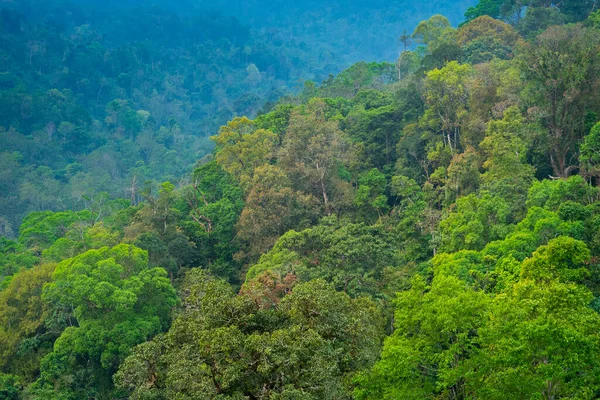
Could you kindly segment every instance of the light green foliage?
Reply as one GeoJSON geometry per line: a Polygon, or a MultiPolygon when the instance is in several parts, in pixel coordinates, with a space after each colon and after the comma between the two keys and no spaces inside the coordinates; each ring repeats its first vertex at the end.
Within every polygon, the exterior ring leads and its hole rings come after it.
{"type": "Polygon", "coordinates": [[[503,119],[489,122],[485,136],[480,145],[482,151],[486,158],[483,165],[486,170],[482,176],[483,187],[495,195],[500,196],[509,203],[515,215],[520,216],[524,215],[524,204],[526,200],[528,190],[534,180],[535,168],[527,163],[526,157],[530,132],[526,128],[525,121],[516,107],[511,107],[504,112],[503,119]]]}
{"type": "Polygon", "coordinates": [[[586,205],[599,200],[599,188],[588,185],[582,177],[578,176],[574,176],[564,180],[547,180],[534,182],[529,191],[527,202],[527,207],[542,207],[550,210],[557,211],[562,204],[568,201],[571,201],[586,205]]]}
{"type": "MultiPolygon", "coordinates": [[[[33,8],[11,3],[0,11],[0,90],[0,313],[0,398],[54,400],[105,399],[308,399],[594,399],[600,392],[600,194],[598,186],[598,67],[599,32],[594,28],[596,0],[483,0],[467,14],[468,21],[455,30],[449,19],[437,14],[400,39],[405,48],[396,64],[358,62],[335,76],[327,74],[349,61],[375,53],[392,37],[385,59],[397,58],[398,23],[417,11],[388,3],[373,15],[374,4],[348,2],[304,11],[306,1],[261,8],[259,0],[213,0],[215,8],[225,4],[250,26],[181,3],[156,0],[157,7],[140,6],[126,15],[110,6],[100,15],[83,6],[40,2],[33,8]],[[371,49],[368,55],[345,51],[349,43],[371,49]],[[213,153],[206,137],[219,127],[213,153]],[[378,31],[360,29],[367,21],[377,21],[378,31]],[[309,36],[304,31],[321,26],[332,28],[309,36]],[[286,95],[285,90],[303,83],[300,93],[286,95]],[[272,7],[286,12],[270,18],[272,7]],[[84,14],[89,25],[76,26],[84,14]],[[585,24],[560,25],[589,18],[585,24]]],[[[458,10],[472,0],[450,2],[458,10]]],[[[430,5],[419,4],[418,12],[431,12],[430,5]]]]}
{"type": "Polygon", "coordinates": [[[421,22],[413,32],[412,37],[427,46],[430,52],[434,52],[439,47],[448,43],[454,43],[456,39],[455,37],[456,31],[451,26],[447,18],[441,15],[434,15],[429,20],[421,22]]]}
{"type": "Polygon", "coordinates": [[[528,188],[533,179],[533,168],[525,163],[527,147],[527,132],[524,132],[524,119],[516,107],[511,107],[504,112],[504,116],[502,120],[490,121],[485,137],[481,144],[483,150],[487,156],[487,159],[483,166],[487,171],[483,178],[490,184],[495,181],[510,179],[513,184],[517,183],[528,188]]]}
{"type": "MultiPolygon", "coordinates": [[[[361,374],[356,380],[355,396],[360,399],[431,398],[465,398],[514,399],[556,396],[567,398],[592,399],[600,386],[597,376],[600,317],[590,306],[597,284],[592,275],[596,268],[587,245],[581,239],[586,237],[584,224],[589,222],[591,207],[585,205],[594,198],[595,190],[578,177],[534,184],[529,194],[529,212],[524,219],[511,227],[506,238],[490,242],[480,251],[453,249],[451,253],[438,254],[431,260],[426,271],[431,280],[429,284],[421,275],[414,278],[411,291],[398,293],[395,318],[395,331],[385,342],[381,358],[371,371],[361,374]]],[[[485,237],[484,227],[500,227],[499,221],[473,225],[477,218],[470,213],[476,197],[468,196],[458,200],[456,211],[439,225],[453,235],[472,228],[474,238],[485,237]],[[448,227],[449,221],[459,222],[463,218],[464,227],[448,227]]],[[[497,204],[489,210],[502,210],[497,204]]]]}
{"type": "Polygon", "coordinates": [[[587,21],[590,25],[596,28],[600,28],[600,10],[599,10],[591,14],[590,15],[587,21]]]}
{"type": "Polygon", "coordinates": [[[359,399],[421,399],[434,398],[436,394],[449,397],[451,392],[464,394],[462,387],[463,378],[457,370],[461,364],[477,351],[475,344],[477,329],[485,322],[490,301],[484,293],[474,291],[463,281],[451,276],[440,275],[434,279],[431,287],[427,287],[423,280],[416,279],[411,290],[400,294],[396,302],[395,323],[396,328],[392,336],[386,339],[381,359],[369,374],[361,376],[357,381],[358,387],[355,391],[355,396],[359,399]]]}
{"type": "Polygon", "coordinates": [[[483,349],[477,356],[465,363],[466,367],[462,372],[467,378],[468,393],[473,397],[495,399],[515,399],[545,397],[593,399],[600,386],[598,378],[598,348],[600,341],[597,333],[600,321],[597,313],[588,307],[591,297],[590,293],[580,286],[553,281],[546,285],[539,285],[527,280],[517,284],[505,294],[495,298],[491,307],[489,320],[479,331],[478,345],[483,349]]]}
{"type": "Polygon", "coordinates": [[[227,172],[233,176],[240,185],[247,193],[251,183],[254,169],[259,166],[269,163],[270,159],[273,155],[274,146],[277,140],[277,136],[272,132],[262,129],[254,129],[252,121],[244,117],[245,118],[236,118],[221,128],[218,135],[211,137],[217,146],[216,154],[215,158],[218,164],[227,172]]]}
{"type": "Polygon", "coordinates": [[[452,252],[463,249],[474,250],[479,250],[491,241],[504,238],[511,230],[514,217],[508,204],[504,199],[483,191],[479,196],[474,194],[458,199],[456,203],[456,209],[440,222],[441,244],[440,251],[452,252]]]}
{"type": "Polygon", "coordinates": [[[356,205],[365,210],[367,221],[372,218],[367,217],[374,211],[379,219],[389,211],[388,198],[385,194],[386,193],[387,181],[386,177],[378,169],[372,169],[359,180],[359,186],[354,201],[356,205]]]}
{"type": "Polygon", "coordinates": [[[511,233],[506,239],[489,243],[480,253],[475,259],[481,260],[476,267],[469,270],[475,272],[469,276],[477,282],[477,284],[488,292],[495,293],[502,292],[511,287],[520,279],[521,273],[521,263],[526,259],[532,256],[534,252],[542,241],[537,235],[526,230],[511,233]]]}
{"type": "Polygon", "coordinates": [[[50,315],[50,310],[41,297],[43,285],[51,280],[55,265],[51,264],[46,264],[24,270],[14,275],[7,287],[0,291],[0,371],[18,374],[28,383],[33,380],[39,369],[39,361],[50,349],[56,334],[45,328],[45,321],[50,315]]]}
{"type": "Polygon", "coordinates": [[[459,395],[463,398],[513,399],[544,397],[554,394],[567,397],[592,399],[600,384],[597,375],[600,317],[587,306],[593,297],[587,290],[572,283],[561,283],[555,278],[561,275],[567,279],[580,276],[577,269],[569,267],[585,260],[586,246],[567,238],[560,238],[537,251],[531,260],[526,260],[522,265],[521,281],[504,281],[505,285],[497,296],[489,296],[454,276],[458,271],[436,267],[432,284],[429,288],[421,278],[415,279],[411,291],[399,294],[395,318],[396,330],[385,342],[381,359],[370,372],[359,377],[355,394],[358,399],[431,398],[452,398],[459,395]],[[545,283],[533,281],[534,271],[547,271],[545,283]],[[549,265],[556,265],[558,274],[553,275],[549,265]],[[584,254],[572,261],[571,257],[576,253],[584,254]]]}
{"type": "Polygon", "coordinates": [[[543,246],[534,252],[532,257],[524,261],[521,274],[523,279],[531,279],[537,281],[550,281],[558,278],[562,282],[581,282],[585,278],[589,276],[589,271],[586,265],[590,260],[590,252],[587,247],[583,242],[567,237],[561,236],[549,242],[547,246],[543,246]]]}
{"type": "Polygon", "coordinates": [[[101,381],[112,374],[118,365],[129,353],[131,347],[144,341],[168,327],[170,312],[176,301],[175,292],[166,276],[165,270],[158,268],[148,269],[148,253],[130,245],[121,244],[111,249],[106,247],[98,250],[91,250],[74,258],[61,262],[53,273],[52,282],[44,287],[42,298],[55,316],[63,314],[62,319],[66,327],[54,345],[53,351],[44,358],[41,365],[41,377],[35,389],[43,390],[52,386],[70,396],[74,396],[95,380],[102,386],[101,381]]]}
{"type": "Polygon", "coordinates": [[[47,249],[42,252],[42,256],[45,261],[59,262],[64,259],[73,257],[89,249],[100,248],[106,246],[112,247],[118,244],[120,240],[120,236],[119,232],[112,232],[104,227],[104,223],[100,222],[92,226],[82,223],[74,223],[65,234],[65,236],[58,239],[47,249]]]}
{"type": "Polygon", "coordinates": [[[527,231],[532,233],[538,238],[538,245],[547,242],[556,237],[563,235],[570,236],[579,239],[583,239],[585,232],[585,225],[580,221],[563,221],[557,213],[537,207],[531,207],[528,211],[527,215],[522,221],[517,224],[516,231],[527,231]]]}
{"type": "Polygon", "coordinates": [[[424,94],[427,108],[421,120],[421,125],[430,129],[441,135],[445,145],[449,147],[451,152],[457,151],[460,144],[461,121],[466,117],[467,110],[468,90],[466,84],[467,80],[472,73],[472,68],[469,64],[462,65],[454,60],[441,69],[435,69],[427,73],[427,78],[425,82],[424,94]]]}
{"type": "Polygon", "coordinates": [[[72,224],[77,223],[84,223],[91,224],[94,220],[94,216],[91,212],[87,211],[75,212],[70,211],[57,213],[49,212],[38,212],[29,214],[22,224],[20,228],[19,242],[22,243],[29,248],[44,249],[48,247],[65,234],[72,224]]]}
{"type": "Polygon", "coordinates": [[[487,266],[484,260],[483,252],[479,252],[471,250],[461,250],[453,253],[440,253],[431,259],[432,270],[435,275],[454,276],[468,282],[473,283],[474,278],[477,278],[481,274],[487,272],[487,266]]]}
{"type": "Polygon", "coordinates": [[[589,135],[586,136],[581,146],[580,162],[585,173],[597,179],[600,179],[600,123],[597,123],[592,129],[589,135]]]}
{"type": "MultiPolygon", "coordinates": [[[[21,270],[30,268],[39,262],[39,258],[31,251],[21,244],[4,238],[0,238],[0,277],[6,280],[15,273],[21,270]]],[[[0,281],[0,291],[2,288],[2,281],[0,281]]]]}
{"type": "Polygon", "coordinates": [[[290,117],[293,110],[294,106],[290,104],[282,104],[277,106],[268,113],[257,116],[254,121],[254,124],[257,129],[262,129],[273,132],[279,136],[283,135],[289,123],[290,117]]]}

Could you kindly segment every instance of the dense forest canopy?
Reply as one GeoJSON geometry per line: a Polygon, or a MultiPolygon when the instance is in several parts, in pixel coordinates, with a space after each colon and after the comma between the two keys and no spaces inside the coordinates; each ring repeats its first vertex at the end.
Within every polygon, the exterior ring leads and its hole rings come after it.
{"type": "MultiPolygon", "coordinates": [[[[0,179],[0,217],[5,235],[15,234],[22,219],[31,211],[82,209],[99,198],[130,198],[134,204],[142,200],[142,193],[166,180],[177,182],[189,176],[196,162],[213,150],[208,137],[236,115],[254,116],[288,94],[298,92],[307,80],[320,82],[356,62],[365,59],[394,61],[398,50],[397,30],[415,27],[428,11],[413,12],[415,4],[402,4],[400,9],[375,2],[366,8],[358,2],[316,8],[316,2],[297,3],[243,2],[151,1],[46,1],[20,0],[0,4],[0,166],[12,173],[0,179]]],[[[454,11],[458,23],[455,3],[445,1],[430,12],[454,11]]],[[[464,2],[459,11],[463,11],[472,3],[464,2]]]]}
{"type": "Polygon", "coordinates": [[[434,4],[368,2],[306,2],[216,1],[208,7],[200,1],[77,1],[27,1],[3,3],[0,12],[0,399],[337,399],[600,399],[600,65],[600,5],[596,0],[551,2],[532,0],[441,1],[434,4]]]}

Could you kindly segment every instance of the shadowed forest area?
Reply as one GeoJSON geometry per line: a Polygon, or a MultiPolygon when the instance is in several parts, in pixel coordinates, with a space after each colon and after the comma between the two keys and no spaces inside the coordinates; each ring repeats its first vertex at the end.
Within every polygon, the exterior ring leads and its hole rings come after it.
{"type": "MultiPolygon", "coordinates": [[[[0,3],[0,167],[12,172],[0,178],[0,233],[13,237],[22,219],[30,212],[45,210],[80,210],[109,198],[129,198],[134,203],[141,201],[145,192],[165,181],[179,181],[188,177],[197,161],[212,151],[214,145],[207,139],[229,120],[238,115],[254,116],[283,97],[299,92],[306,80],[319,82],[360,60],[394,60],[400,47],[397,37],[401,27],[412,30],[429,12],[411,12],[411,5],[388,7],[382,2],[375,2],[363,12],[361,3],[333,4],[331,8],[316,7],[317,2],[298,3],[291,6],[285,2],[215,2],[183,1],[175,3],[168,1],[24,1],[0,3]]],[[[437,4],[436,12],[454,9],[453,1],[437,4]]]]}

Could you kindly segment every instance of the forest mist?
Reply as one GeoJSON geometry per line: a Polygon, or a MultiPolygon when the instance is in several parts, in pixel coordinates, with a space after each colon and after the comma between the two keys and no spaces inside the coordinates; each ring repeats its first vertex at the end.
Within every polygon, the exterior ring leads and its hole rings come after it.
{"type": "MultiPolygon", "coordinates": [[[[32,211],[80,209],[91,199],[104,196],[129,197],[134,185],[154,187],[164,180],[177,181],[191,172],[196,162],[212,150],[208,137],[235,115],[254,115],[283,97],[300,91],[307,79],[319,83],[359,60],[394,62],[400,51],[399,32],[410,31],[424,18],[434,13],[447,13],[456,24],[472,1],[438,1],[425,6],[416,1],[390,5],[385,2],[331,2],[324,8],[320,2],[250,1],[42,1],[20,0],[0,3],[2,46],[0,61],[2,88],[0,95],[0,165],[13,173],[0,179],[0,232],[16,231],[23,216],[32,211]]],[[[141,198],[133,194],[134,202],[141,198]]]]}

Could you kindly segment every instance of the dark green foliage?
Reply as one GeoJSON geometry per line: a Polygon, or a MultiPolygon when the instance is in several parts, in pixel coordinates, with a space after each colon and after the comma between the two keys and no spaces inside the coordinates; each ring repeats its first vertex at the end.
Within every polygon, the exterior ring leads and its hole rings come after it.
{"type": "Polygon", "coordinates": [[[373,166],[383,171],[387,172],[392,169],[396,162],[396,145],[401,133],[401,123],[404,117],[402,111],[394,102],[391,94],[374,91],[363,91],[356,94],[354,100],[355,106],[346,118],[346,129],[352,140],[356,142],[359,149],[361,159],[366,165],[373,166]]]}
{"type": "Polygon", "coordinates": [[[223,398],[256,397],[278,398],[331,399],[348,398],[345,376],[372,364],[374,352],[382,336],[382,319],[373,302],[363,299],[352,300],[346,294],[337,292],[323,281],[315,281],[293,287],[290,293],[267,306],[257,301],[271,288],[259,286],[237,296],[227,284],[196,270],[187,274],[183,285],[185,310],[178,318],[168,332],[136,348],[115,377],[118,386],[128,391],[132,399],[154,398],[159,399],[179,398],[186,399],[196,398],[199,394],[223,398]]]}
{"type": "Polygon", "coordinates": [[[368,226],[364,224],[355,224],[335,218],[326,218],[316,227],[299,232],[291,231],[281,237],[270,252],[261,257],[260,261],[248,271],[247,279],[252,279],[265,271],[273,271],[280,276],[291,272],[303,281],[319,278],[332,282],[335,288],[346,292],[353,296],[368,295],[379,297],[382,292],[386,292],[384,276],[387,268],[397,266],[394,235],[382,225],[368,226]]]}
{"type": "Polygon", "coordinates": [[[503,19],[516,24],[520,24],[525,8],[529,15],[524,17],[527,19],[537,14],[536,19],[543,14],[545,16],[538,20],[538,29],[543,30],[552,24],[544,20],[549,14],[561,15],[559,22],[576,22],[584,20],[599,6],[597,0],[567,0],[559,2],[555,2],[544,0],[482,0],[474,7],[469,8],[465,14],[466,20],[472,20],[480,16],[487,15],[499,19],[503,19]]]}
{"type": "Polygon", "coordinates": [[[0,374],[0,398],[8,400],[18,400],[21,398],[20,391],[22,388],[19,382],[19,378],[12,375],[0,374]]]}
{"type": "Polygon", "coordinates": [[[182,227],[187,237],[191,238],[196,247],[200,252],[200,259],[197,264],[221,270],[216,275],[232,278],[236,275],[229,265],[233,263],[233,254],[237,251],[232,242],[235,236],[235,227],[244,204],[242,191],[234,182],[230,175],[223,171],[214,161],[198,167],[193,174],[193,184],[187,188],[181,201],[183,210],[188,216],[182,227]]]}

